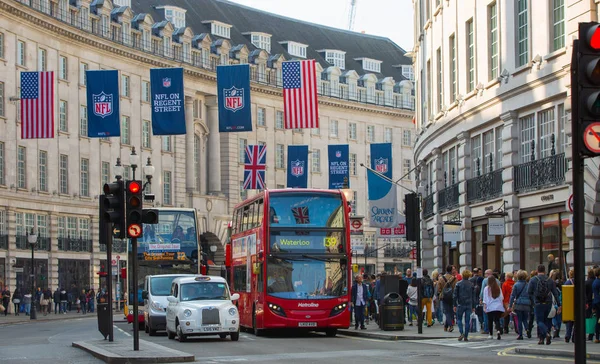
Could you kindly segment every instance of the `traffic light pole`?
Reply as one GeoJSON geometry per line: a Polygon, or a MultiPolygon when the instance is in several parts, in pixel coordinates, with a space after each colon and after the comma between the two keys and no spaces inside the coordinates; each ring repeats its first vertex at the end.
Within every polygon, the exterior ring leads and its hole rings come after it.
{"type": "Polygon", "coordinates": [[[133,294],[133,330],[134,351],[139,351],[139,322],[138,315],[139,317],[138,306],[138,269],[137,254],[138,247],[137,242],[137,238],[131,238],[132,250],[132,272],[130,272],[132,279],[133,284],[130,288],[130,294],[133,294]]]}
{"type": "Polygon", "coordinates": [[[109,335],[108,333],[109,343],[114,341],[113,315],[112,304],[113,300],[112,293],[112,251],[113,235],[112,228],[113,224],[109,222],[105,222],[103,227],[106,232],[106,250],[107,256],[106,265],[108,268],[108,274],[106,277],[107,283],[106,281],[107,297],[109,312],[109,335]]]}
{"type": "Polygon", "coordinates": [[[584,218],[584,179],[583,175],[584,167],[584,161],[580,153],[583,135],[583,130],[580,130],[580,117],[579,113],[580,93],[578,80],[579,50],[580,45],[579,40],[575,40],[573,46],[573,52],[571,65],[571,99],[572,111],[571,115],[572,147],[572,170],[573,192],[573,256],[575,280],[575,295],[574,299],[575,319],[574,327],[575,347],[575,364],[586,364],[586,345],[585,304],[586,300],[584,283],[586,278],[585,271],[585,232],[584,227],[585,223],[584,218]]]}
{"type": "MultiPolygon", "coordinates": [[[[416,261],[417,271],[421,270],[421,277],[417,277],[418,306],[417,324],[418,328],[418,334],[423,334],[423,325],[422,288],[422,266],[421,253],[420,214],[420,195],[417,193],[415,197],[416,201],[416,208],[417,212],[415,215],[415,227],[417,228],[416,237],[416,261]]],[[[433,307],[433,303],[429,306],[433,307]]]]}

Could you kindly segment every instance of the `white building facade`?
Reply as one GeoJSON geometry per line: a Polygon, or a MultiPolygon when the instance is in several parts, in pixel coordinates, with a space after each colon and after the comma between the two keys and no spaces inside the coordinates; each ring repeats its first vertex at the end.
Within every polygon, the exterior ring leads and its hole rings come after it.
{"type": "MultiPolygon", "coordinates": [[[[352,33],[353,43],[386,43],[399,57],[383,60],[363,46],[368,63],[346,57],[342,68],[326,61],[327,52],[323,52],[318,68],[320,129],[284,130],[280,71],[283,60],[319,57],[320,46],[303,39],[276,42],[268,37],[274,32],[264,29],[239,29],[225,19],[190,20],[180,0],[155,9],[141,1],[90,1],[0,0],[0,58],[0,285],[29,287],[30,253],[26,235],[33,227],[40,237],[35,255],[36,285],[54,289],[58,286],[97,287],[96,275],[107,256],[98,241],[98,196],[104,183],[114,180],[113,170],[117,157],[125,164],[125,180],[133,177],[128,158],[133,146],[143,161],[136,174],[138,178],[149,157],[156,170],[150,190],[157,196],[154,206],[196,208],[202,243],[218,245],[221,257],[233,206],[249,195],[241,187],[243,176],[243,145],[262,143],[267,145],[267,188],[285,188],[287,145],[309,144],[310,158],[308,187],[328,188],[327,145],[332,144],[350,144],[350,186],[355,192],[355,214],[367,214],[366,171],[359,164],[369,162],[369,144],[379,142],[394,142],[394,169],[399,173],[413,168],[414,103],[410,59],[402,57],[404,51],[387,39],[352,33]],[[55,71],[55,139],[23,140],[20,135],[19,95],[20,71],[55,71]],[[250,63],[251,76],[253,132],[219,134],[216,80],[216,65],[250,63]],[[186,135],[158,137],[151,133],[150,68],[184,67],[186,135]],[[86,70],[118,69],[120,82],[121,138],[97,139],[87,137],[86,70]]],[[[372,265],[380,262],[381,270],[386,257],[392,263],[394,253],[383,249],[367,261],[372,265]]],[[[113,247],[113,259],[126,260],[127,243],[116,240],[113,247]]],[[[375,229],[366,228],[366,240],[375,246],[375,229]]],[[[206,3],[213,8],[238,5],[215,1],[206,3]]],[[[414,186],[414,175],[405,185],[414,186]]],[[[262,17],[276,17],[271,14],[259,12],[262,17]]],[[[249,14],[254,10],[241,7],[249,14]]]]}
{"type": "MultiPolygon", "coordinates": [[[[419,182],[423,195],[422,238],[424,267],[444,268],[451,263],[462,268],[480,267],[510,271],[517,269],[535,270],[538,264],[547,264],[548,253],[558,258],[562,269],[572,264],[569,254],[572,248],[569,208],[567,202],[571,193],[570,145],[570,69],[573,38],[577,36],[577,23],[598,20],[598,7],[594,2],[570,0],[414,0],[416,44],[413,55],[417,85],[416,98],[417,141],[415,147],[415,161],[419,167],[419,182]]],[[[586,264],[590,265],[600,259],[600,242],[592,236],[593,207],[597,197],[598,160],[586,160],[586,264]]]]}

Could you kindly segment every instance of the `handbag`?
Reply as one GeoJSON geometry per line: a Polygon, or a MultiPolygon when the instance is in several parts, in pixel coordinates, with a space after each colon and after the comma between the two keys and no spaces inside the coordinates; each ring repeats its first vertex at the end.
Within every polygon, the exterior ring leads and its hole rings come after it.
{"type": "Polygon", "coordinates": [[[556,301],[553,294],[552,295],[552,302],[551,309],[547,317],[548,318],[550,319],[555,317],[557,313],[556,302],[556,301]]]}
{"type": "Polygon", "coordinates": [[[5,307],[1,304],[0,305],[0,313],[4,312],[5,311],[5,307]]]}
{"type": "Polygon", "coordinates": [[[586,334],[591,335],[595,333],[595,329],[597,321],[596,317],[594,314],[592,317],[586,318],[586,334]]]}
{"type": "Polygon", "coordinates": [[[13,303],[18,304],[21,302],[20,299],[16,298],[17,299],[13,299],[13,303]]]}

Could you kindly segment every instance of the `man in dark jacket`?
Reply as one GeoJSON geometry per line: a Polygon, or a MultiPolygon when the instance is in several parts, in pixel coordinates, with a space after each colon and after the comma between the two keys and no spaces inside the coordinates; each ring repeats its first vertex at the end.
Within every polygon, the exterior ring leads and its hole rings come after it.
{"type": "Polygon", "coordinates": [[[55,314],[57,314],[60,310],[60,289],[57,287],[55,292],[53,293],[54,309],[55,314]]]}
{"type": "Polygon", "coordinates": [[[351,294],[351,306],[353,307],[355,315],[355,330],[358,329],[359,323],[362,330],[366,330],[364,318],[365,308],[369,298],[368,295],[369,290],[367,285],[363,283],[363,277],[360,275],[358,275],[355,282],[352,287],[351,294]]]}
{"type": "Polygon", "coordinates": [[[534,306],[536,322],[538,327],[538,336],[539,338],[538,345],[543,345],[545,338],[547,346],[551,344],[551,337],[552,319],[548,317],[553,304],[553,296],[560,308],[559,293],[553,280],[548,278],[545,273],[546,267],[542,264],[540,264],[537,269],[538,275],[532,278],[529,283],[528,294],[534,298],[534,306]]]}
{"type": "Polygon", "coordinates": [[[456,314],[456,321],[458,325],[460,333],[459,341],[463,340],[468,341],[468,334],[470,330],[470,315],[474,310],[477,300],[472,282],[468,279],[471,277],[471,272],[466,269],[462,273],[463,279],[456,284],[453,293],[453,310],[456,314]],[[463,318],[465,326],[463,330],[463,318]]]}
{"type": "MultiPolygon", "coordinates": [[[[593,268],[588,270],[587,278],[585,282],[586,302],[586,318],[591,318],[593,314],[593,290],[592,286],[595,279],[595,273],[593,268]]],[[[588,340],[592,341],[594,334],[588,334],[588,340]]]]}

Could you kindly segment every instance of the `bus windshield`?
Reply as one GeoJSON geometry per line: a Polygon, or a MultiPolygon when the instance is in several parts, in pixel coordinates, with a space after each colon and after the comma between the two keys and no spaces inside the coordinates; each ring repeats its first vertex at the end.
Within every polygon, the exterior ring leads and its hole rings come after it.
{"type": "Polygon", "coordinates": [[[274,193],[270,195],[269,204],[269,225],[272,227],[301,227],[305,228],[316,227],[323,227],[344,228],[344,214],[341,196],[338,194],[311,192],[313,193],[299,193],[289,194],[283,193],[274,193]]]}
{"type": "Polygon", "coordinates": [[[138,254],[141,260],[193,260],[197,259],[198,250],[196,226],[196,219],[194,211],[172,210],[159,210],[159,222],[157,225],[143,224],[143,238],[138,241],[138,254]]]}
{"type": "Polygon", "coordinates": [[[267,267],[267,293],[274,297],[286,299],[329,299],[342,296],[348,293],[346,272],[347,268],[340,259],[314,259],[309,257],[301,258],[287,258],[269,257],[267,267]]]}

